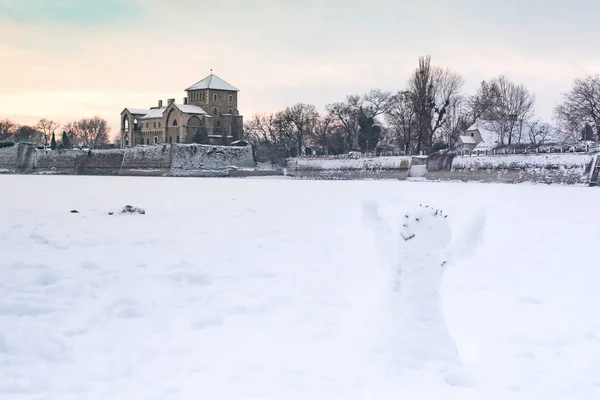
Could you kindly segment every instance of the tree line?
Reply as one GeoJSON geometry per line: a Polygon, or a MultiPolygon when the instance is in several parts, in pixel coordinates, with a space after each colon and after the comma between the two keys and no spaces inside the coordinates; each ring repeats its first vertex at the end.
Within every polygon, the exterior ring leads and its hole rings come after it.
{"type": "Polygon", "coordinates": [[[535,116],[535,95],[524,85],[513,82],[503,75],[481,82],[474,94],[463,94],[464,77],[453,70],[432,65],[430,56],[419,57],[418,65],[407,81],[404,89],[393,92],[374,89],[362,95],[348,95],[344,101],[326,105],[324,113],[319,113],[313,104],[298,103],[278,112],[255,114],[245,125],[244,130],[249,141],[266,154],[276,153],[286,157],[302,154],[308,150],[320,153],[339,154],[351,151],[368,152],[390,146],[411,154],[430,153],[436,150],[455,147],[459,138],[475,123],[497,134],[500,146],[529,145],[584,140],[598,140],[600,136],[600,76],[591,76],[576,80],[571,90],[563,95],[562,101],[554,110],[555,125],[551,125],[535,116]]]}
{"type": "Polygon", "coordinates": [[[115,146],[109,143],[109,136],[110,130],[106,120],[97,116],[90,118],[84,118],[70,122],[61,127],[59,123],[45,118],[41,119],[36,125],[20,125],[10,120],[6,119],[0,121],[0,141],[27,142],[31,142],[36,143],[40,146],[49,147],[53,149],[94,148],[105,148],[115,146]]]}

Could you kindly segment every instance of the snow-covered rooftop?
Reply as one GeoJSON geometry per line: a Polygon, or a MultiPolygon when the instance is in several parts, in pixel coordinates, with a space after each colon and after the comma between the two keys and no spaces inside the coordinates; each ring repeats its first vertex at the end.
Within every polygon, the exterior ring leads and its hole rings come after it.
{"type": "Polygon", "coordinates": [[[145,115],[151,110],[147,109],[142,109],[126,108],[127,111],[134,115],[145,115]]]}
{"type": "Polygon", "coordinates": [[[195,105],[185,104],[176,104],[176,107],[180,109],[183,113],[188,114],[207,114],[205,110],[204,110],[200,107],[195,105]]]}
{"type": "Polygon", "coordinates": [[[145,115],[141,118],[144,119],[151,119],[162,118],[163,115],[165,110],[166,110],[166,107],[161,107],[163,108],[152,109],[145,115]]]}
{"type": "Polygon", "coordinates": [[[467,129],[467,132],[477,130],[482,138],[482,142],[476,145],[476,149],[491,149],[497,147],[499,144],[499,136],[496,132],[492,130],[483,122],[477,122],[467,129]]]}
{"type": "Polygon", "coordinates": [[[230,91],[239,91],[239,90],[219,77],[213,74],[211,74],[205,78],[186,89],[186,91],[195,90],[210,89],[230,91]]]}
{"type": "Polygon", "coordinates": [[[463,144],[474,144],[476,143],[474,137],[470,136],[460,136],[460,140],[461,140],[463,144]]]}

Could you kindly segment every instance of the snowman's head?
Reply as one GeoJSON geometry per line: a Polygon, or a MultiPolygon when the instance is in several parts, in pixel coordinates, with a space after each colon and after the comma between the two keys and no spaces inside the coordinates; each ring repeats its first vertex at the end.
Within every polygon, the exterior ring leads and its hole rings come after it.
{"type": "Polygon", "coordinates": [[[452,233],[446,215],[440,210],[422,204],[420,207],[413,211],[405,214],[401,222],[399,230],[401,246],[410,258],[419,258],[424,257],[434,251],[443,249],[449,244],[452,233]]]}

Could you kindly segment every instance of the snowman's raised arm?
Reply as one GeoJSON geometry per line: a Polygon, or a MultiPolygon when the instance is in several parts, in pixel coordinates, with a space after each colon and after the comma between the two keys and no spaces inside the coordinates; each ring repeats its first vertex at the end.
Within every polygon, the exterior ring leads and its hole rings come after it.
{"type": "Polygon", "coordinates": [[[383,262],[393,262],[393,258],[396,247],[393,240],[394,236],[390,227],[380,216],[377,203],[372,200],[367,200],[363,202],[363,215],[365,222],[371,229],[374,235],[376,245],[380,255],[384,258],[383,262]]]}
{"type": "Polygon", "coordinates": [[[481,208],[471,219],[466,225],[462,231],[461,235],[456,239],[449,250],[449,256],[454,261],[462,259],[467,259],[473,257],[476,251],[484,242],[484,233],[486,222],[486,212],[485,208],[481,208]]]}

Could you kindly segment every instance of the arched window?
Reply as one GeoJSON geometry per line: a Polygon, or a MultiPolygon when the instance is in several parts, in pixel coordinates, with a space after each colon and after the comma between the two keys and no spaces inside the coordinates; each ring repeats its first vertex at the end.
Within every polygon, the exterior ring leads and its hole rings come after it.
{"type": "Polygon", "coordinates": [[[172,126],[175,127],[179,126],[178,125],[177,120],[173,120],[172,126]]]}
{"type": "Polygon", "coordinates": [[[157,144],[158,143],[158,139],[155,135],[154,140],[154,144],[157,144]]]}
{"type": "Polygon", "coordinates": [[[230,107],[228,110],[228,114],[233,114],[233,111],[230,107]]]}
{"type": "Polygon", "coordinates": [[[150,143],[150,141],[148,137],[146,140],[146,144],[149,145],[150,143]]]}
{"type": "Polygon", "coordinates": [[[169,143],[172,143],[172,136],[169,136],[169,143]]]}
{"type": "Polygon", "coordinates": [[[216,107],[213,109],[213,113],[215,116],[218,115],[218,109],[216,107]]]}

